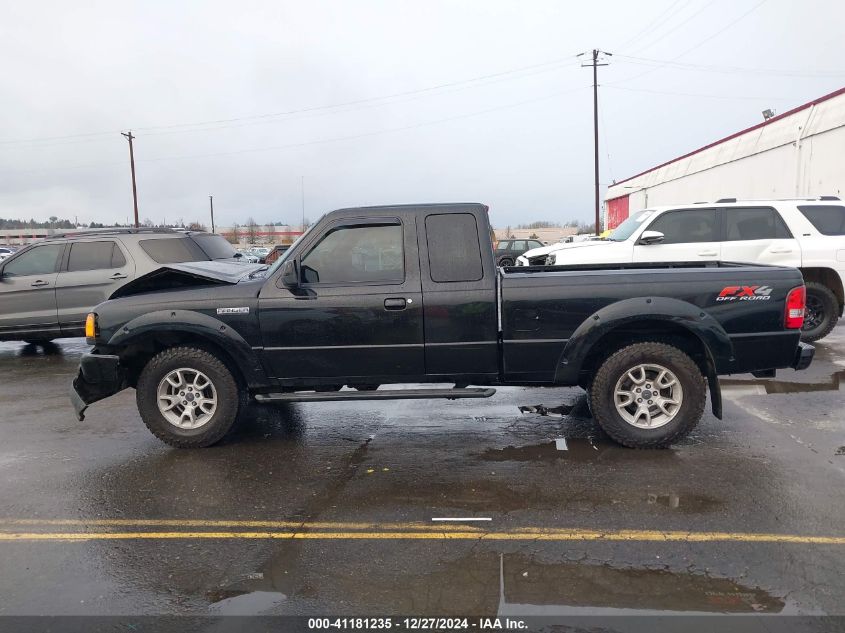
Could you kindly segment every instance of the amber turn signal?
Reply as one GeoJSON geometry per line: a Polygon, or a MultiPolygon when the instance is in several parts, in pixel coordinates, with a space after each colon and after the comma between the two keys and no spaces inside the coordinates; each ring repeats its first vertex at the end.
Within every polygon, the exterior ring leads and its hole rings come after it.
{"type": "Polygon", "coordinates": [[[86,338],[95,338],[97,334],[97,315],[94,313],[88,313],[85,324],[85,334],[86,338]]]}

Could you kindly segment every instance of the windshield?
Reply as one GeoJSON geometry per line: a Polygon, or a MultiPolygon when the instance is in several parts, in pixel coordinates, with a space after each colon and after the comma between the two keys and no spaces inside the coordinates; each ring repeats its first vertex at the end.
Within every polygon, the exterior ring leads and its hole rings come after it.
{"type": "Polygon", "coordinates": [[[291,246],[285,251],[279,257],[266,272],[265,275],[267,277],[271,276],[283,263],[294,249],[294,248],[300,241],[311,233],[314,228],[322,222],[322,217],[313,224],[291,244],[291,246]]]}
{"type": "Polygon", "coordinates": [[[650,210],[645,210],[636,213],[628,218],[612,231],[607,238],[608,240],[620,242],[628,239],[637,231],[644,221],[650,217],[654,212],[650,210]]]}
{"type": "Polygon", "coordinates": [[[216,234],[196,234],[191,236],[199,245],[211,260],[226,259],[233,258],[236,252],[233,246],[223,237],[216,234]]]}

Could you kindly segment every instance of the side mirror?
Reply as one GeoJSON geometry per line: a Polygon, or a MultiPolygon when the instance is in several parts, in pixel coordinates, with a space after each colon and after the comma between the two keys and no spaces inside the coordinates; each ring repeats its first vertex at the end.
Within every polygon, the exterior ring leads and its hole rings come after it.
{"type": "Polygon", "coordinates": [[[237,259],[244,257],[243,256],[243,254],[239,252],[237,252],[232,256],[237,259]]]}
{"type": "Polygon", "coordinates": [[[294,289],[299,287],[300,283],[298,266],[297,265],[296,260],[291,260],[284,263],[281,277],[281,281],[284,286],[290,289],[294,289]]]}
{"type": "Polygon", "coordinates": [[[647,245],[656,244],[661,242],[665,239],[665,235],[661,232],[657,231],[647,230],[642,233],[638,242],[638,243],[642,245],[647,245]]]}

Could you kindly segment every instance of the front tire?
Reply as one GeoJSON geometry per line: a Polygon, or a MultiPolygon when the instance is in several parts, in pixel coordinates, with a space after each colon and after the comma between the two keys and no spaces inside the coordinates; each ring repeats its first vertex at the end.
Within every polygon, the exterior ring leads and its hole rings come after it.
{"type": "Polygon", "coordinates": [[[163,442],[178,448],[196,448],[210,446],[221,440],[234,424],[243,400],[237,381],[223,362],[206,350],[189,347],[175,347],[160,352],[149,361],[140,374],[136,389],[136,402],[143,421],[150,431],[163,442]]]}
{"type": "Polygon", "coordinates": [[[509,257],[504,257],[499,260],[499,266],[502,267],[510,267],[514,266],[514,262],[513,258],[509,257]]]}
{"type": "Polygon", "coordinates": [[[806,282],[806,289],[807,294],[806,303],[806,312],[804,324],[801,334],[801,340],[805,342],[813,342],[821,339],[828,335],[837,324],[839,317],[839,306],[837,298],[831,290],[822,284],[815,282],[806,282]]]}
{"type": "Polygon", "coordinates": [[[597,423],[616,442],[632,448],[663,448],[689,434],[702,417],[706,400],[706,382],[696,363],[678,348],[663,343],[645,342],[630,345],[612,354],[596,371],[589,393],[590,408],[597,423]]]}

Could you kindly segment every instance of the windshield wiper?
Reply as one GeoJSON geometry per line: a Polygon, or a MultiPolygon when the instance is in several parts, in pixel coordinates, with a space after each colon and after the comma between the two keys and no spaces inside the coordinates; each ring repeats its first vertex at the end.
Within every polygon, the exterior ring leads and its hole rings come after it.
{"type": "Polygon", "coordinates": [[[260,268],[253,271],[248,275],[248,279],[254,279],[259,273],[263,273],[267,271],[270,267],[266,265],[265,265],[260,268]]]}

